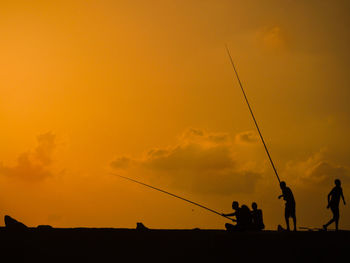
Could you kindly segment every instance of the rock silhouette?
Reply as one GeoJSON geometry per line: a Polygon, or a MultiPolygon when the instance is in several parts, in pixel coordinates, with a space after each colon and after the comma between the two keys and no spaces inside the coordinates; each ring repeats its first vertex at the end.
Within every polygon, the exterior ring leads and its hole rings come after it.
{"type": "Polygon", "coordinates": [[[138,222],[136,228],[136,230],[142,230],[140,231],[148,230],[148,228],[147,227],[142,224],[144,223],[138,222]]]}
{"type": "Polygon", "coordinates": [[[4,219],[6,228],[10,230],[20,231],[27,230],[28,228],[27,226],[13,218],[7,215],[5,215],[4,219]]]}

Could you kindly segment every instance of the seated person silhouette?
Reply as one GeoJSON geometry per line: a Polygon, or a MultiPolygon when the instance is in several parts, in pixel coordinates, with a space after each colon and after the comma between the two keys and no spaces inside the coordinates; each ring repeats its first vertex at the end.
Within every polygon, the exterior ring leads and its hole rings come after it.
{"type": "Polygon", "coordinates": [[[236,212],[227,214],[222,214],[223,216],[228,217],[234,216],[236,218],[234,219],[230,219],[235,222],[237,223],[235,225],[227,223],[226,222],[225,226],[228,231],[244,231],[251,230],[252,228],[252,218],[251,213],[249,209],[246,205],[242,205],[240,208],[237,201],[233,201],[232,205],[232,209],[236,212]]]}
{"type": "Polygon", "coordinates": [[[264,229],[265,227],[263,221],[263,215],[262,210],[257,208],[257,205],[254,201],[252,204],[252,208],[253,210],[251,211],[252,219],[253,229],[256,230],[260,231],[264,229]]]}
{"type": "Polygon", "coordinates": [[[323,229],[326,230],[327,230],[327,228],[331,223],[335,222],[335,226],[336,230],[338,230],[339,216],[339,208],[340,198],[344,199],[343,200],[344,205],[346,204],[345,201],[343,194],[343,192],[341,186],[341,181],[338,179],[336,179],[335,182],[335,186],[328,195],[327,200],[328,198],[328,202],[327,209],[329,209],[330,208],[333,214],[333,217],[327,224],[323,225],[323,229]]]}

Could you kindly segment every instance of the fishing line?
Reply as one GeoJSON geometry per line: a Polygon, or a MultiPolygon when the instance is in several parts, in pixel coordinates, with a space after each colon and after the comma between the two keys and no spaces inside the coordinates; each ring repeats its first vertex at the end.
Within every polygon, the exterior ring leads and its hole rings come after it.
{"type": "Polygon", "coordinates": [[[271,164],[275,174],[280,184],[280,182],[281,182],[278,174],[276,169],[269,152],[264,140],[261,132],[258,125],[247,97],[242,85],[241,81],[239,77],[235,66],[229,50],[226,44],[226,49],[232,65],[234,71],[240,86],[241,90],[243,94],[254,122],[260,137],[271,164]]]}
{"type": "Polygon", "coordinates": [[[111,173],[112,175],[117,176],[124,179],[137,183],[142,185],[153,189],[169,195],[187,202],[200,207],[206,210],[221,216],[226,218],[232,220],[232,218],[225,216],[221,213],[205,206],[187,199],[174,194],[156,187],[150,185],[134,179],[116,174],[112,173],[111,173]]]}

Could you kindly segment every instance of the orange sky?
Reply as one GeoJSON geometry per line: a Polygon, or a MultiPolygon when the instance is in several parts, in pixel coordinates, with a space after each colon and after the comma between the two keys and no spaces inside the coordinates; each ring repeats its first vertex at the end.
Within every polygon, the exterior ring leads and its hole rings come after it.
{"type": "MultiPolygon", "coordinates": [[[[92,226],[97,227],[134,227],[138,221],[152,228],[223,228],[225,220],[191,205],[112,176],[111,172],[133,177],[201,203],[221,212],[230,212],[232,200],[250,205],[253,200],[263,209],[266,227],[274,230],[277,224],[283,224],[283,202],[277,199],[280,190],[234,76],[225,49],[225,43],[229,46],[243,83],[281,178],[291,186],[296,199],[299,226],[321,226],[332,216],[326,208],[326,199],[335,178],[342,178],[346,201],[350,190],[350,143],[347,137],[350,132],[349,87],[350,4],[346,1],[251,0],[247,1],[220,0],[190,1],[1,1],[0,6],[0,121],[0,216],[8,214],[31,226],[49,224],[58,227],[92,226]]],[[[341,228],[350,228],[350,209],[341,205],[341,228]]]]}

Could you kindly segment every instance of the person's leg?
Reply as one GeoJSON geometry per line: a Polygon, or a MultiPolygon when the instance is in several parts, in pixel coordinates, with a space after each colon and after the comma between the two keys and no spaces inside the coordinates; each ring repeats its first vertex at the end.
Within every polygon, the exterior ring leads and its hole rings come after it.
{"type": "Polygon", "coordinates": [[[326,228],[335,221],[334,218],[334,216],[329,222],[322,226],[325,228],[326,228]]]}
{"type": "Polygon", "coordinates": [[[232,231],[236,230],[236,226],[229,223],[227,223],[226,222],[225,227],[227,231],[232,231]]]}
{"type": "Polygon", "coordinates": [[[286,223],[287,231],[290,231],[289,221],[289,217],[286,216],[285,219],[286,223]]]}
{"type": "Polygon", "coordinates": [[[296,220],[296,215],[295,204],[292,208],[292,214],[294,229],[294,231],[297,231],[296,220]]]}
{"type": "Polygon", "coordinates": [[[289,220],[290,213],[288,208],[286,205],[285,210],[285,219],[286,223],[287,231],[290,231],[289,220]]]}
{"type": "Polygon", "coordinates": [[[338,230],[339,218],[339,207],[335,207],[333,210],[335,224],[336,230],[338,230]]]}
{"type": "Polygon", "coordinates": [[[333,216],[331,220],[327,223],[324,225],[323,226],[324,229],[327,230],[327,227],[335,221],[335,215],[334,210],[331,206],[331,209],[333,216]]]}
{"type": "Polygon", "coordinates": [[[295,231],[297,231],[296,222],[296,217],[294,214],[293,218],[294,230],[295,231]]]}

